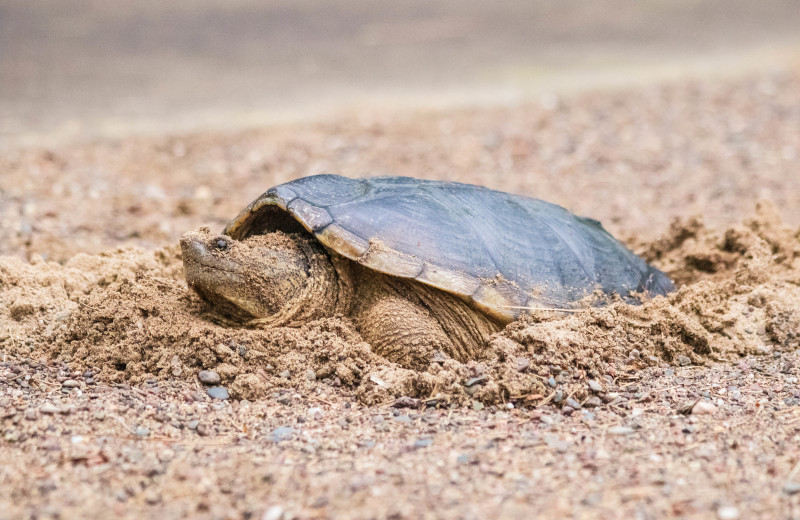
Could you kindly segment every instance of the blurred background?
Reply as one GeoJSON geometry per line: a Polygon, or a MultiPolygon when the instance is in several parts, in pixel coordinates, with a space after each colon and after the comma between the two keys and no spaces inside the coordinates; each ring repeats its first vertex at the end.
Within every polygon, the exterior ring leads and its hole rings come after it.
{"type": "Polygon", "coordinates": [[[635,248],[666,233],[672,221],[700,215],[710,227],[731,226],[751,215],[759,198],[770,200],[786,223],[800,225],[800,7],[797,0],[555,0],[409,0],[398,2],[355,0],[210,1],[0,0],[0,254],[65,260],[79,253],[132,245],[151,248],[176,243],[182,233],[207,223],[217,230],[269,186],[324,171],[353,176],[388,174],[470,182],[548,200],[595,219],[635,248]]]}
{"type": "Polygon", "coordinates": [[[252,0],[171,2],[156,0],[113,2],[105,0],[5,0],[0,3],[0,143],[41,144],[44,140],[130,135],[137,132],[165,132],[236,128],[325,116],[353,107],[435,107],[519,102],[552,91],[582,89],[692,74],[730,74],[797,59],[800,42],[800,8],[796,0],[649,0],[645,1],[515,0],[488,2],[477,0],[409,0],[400,2],[301,0],[257,1],[252,0]]]}

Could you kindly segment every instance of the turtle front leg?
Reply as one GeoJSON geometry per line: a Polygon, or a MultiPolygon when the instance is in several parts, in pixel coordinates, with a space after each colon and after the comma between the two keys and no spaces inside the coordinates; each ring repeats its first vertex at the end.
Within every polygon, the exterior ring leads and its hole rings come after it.
{"type": "Polygon", "coordinates": [[[421,369],[427,367],[437,349],[452,356],[457,350],[440,324],[426,307],[401,286],[387,283],[381,278],[373,275],[373,279],[364,281],[359,288],[351,315],[362,336],[371,346],[376,353],[407,368],[421,369]]]}

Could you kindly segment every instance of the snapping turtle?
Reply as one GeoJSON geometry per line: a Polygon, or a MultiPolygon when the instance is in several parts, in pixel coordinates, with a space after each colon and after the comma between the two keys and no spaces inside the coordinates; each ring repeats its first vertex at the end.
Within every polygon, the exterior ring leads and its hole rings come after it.
{"type": "Polygon", "coordinates": [[[181,245],[187,283],[229,321],[266,326],[290,326],[337,313],[350,315],[363,337],[375,351],[408,367],[426,366],[435,351],[440,350],[461,361],[477,356],[491,333],[496,332],[527,308],[568,308],[597,303],[599,296],[616,294],[631,300],[636,292],[662,296],[673,289],[672,282],[609,235],[598,221],[573,215],[565,209],[543,201],[466,184],[395,177],[352,179],[334,175],[313,175],[270,188],[229,223],[221,235],[212,234],[208,228],[182,236],[181,245]]]}

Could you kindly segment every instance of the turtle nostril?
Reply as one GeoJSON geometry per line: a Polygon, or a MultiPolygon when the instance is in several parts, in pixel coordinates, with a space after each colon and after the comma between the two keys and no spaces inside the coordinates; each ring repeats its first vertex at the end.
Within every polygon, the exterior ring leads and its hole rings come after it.
{"type": "Polygon", "coordinates": [[[217,249],[223,251],[227,250],[229,248],[230,244],[229,240],[226,239],[226,238],[220,237],[212,241],[212,245],[217,249]]]}

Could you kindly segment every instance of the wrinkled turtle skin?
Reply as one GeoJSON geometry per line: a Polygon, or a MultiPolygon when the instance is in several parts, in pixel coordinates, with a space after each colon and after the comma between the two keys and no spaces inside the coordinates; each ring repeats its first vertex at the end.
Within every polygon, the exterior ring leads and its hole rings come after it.
{"type": "Polygon", "coordinates": [[[337,313],[349,315],[374,350],[407,366],[425,366],[437,349],[461,360],[477,357],[488,337],[528,308],[567,308],[601,303],[597,296],[617,294],[630,301],[638,294],[663,295],[674,289],[671,280],[616,241],[596,220],[578,217],[558,206],[543,201],[466,184],[395,177],[352,179],[334,175],[315,175],[270,188],[229,223],[221,236],[205,232],[186,233],[181,242],[188,284],[233,321],[274,325],[297,325],[307,320],[337,313]],[[245,248],[241,242],[260,235],[279,237],[280,246],[264,245],[266,249],[245,248]]]}

